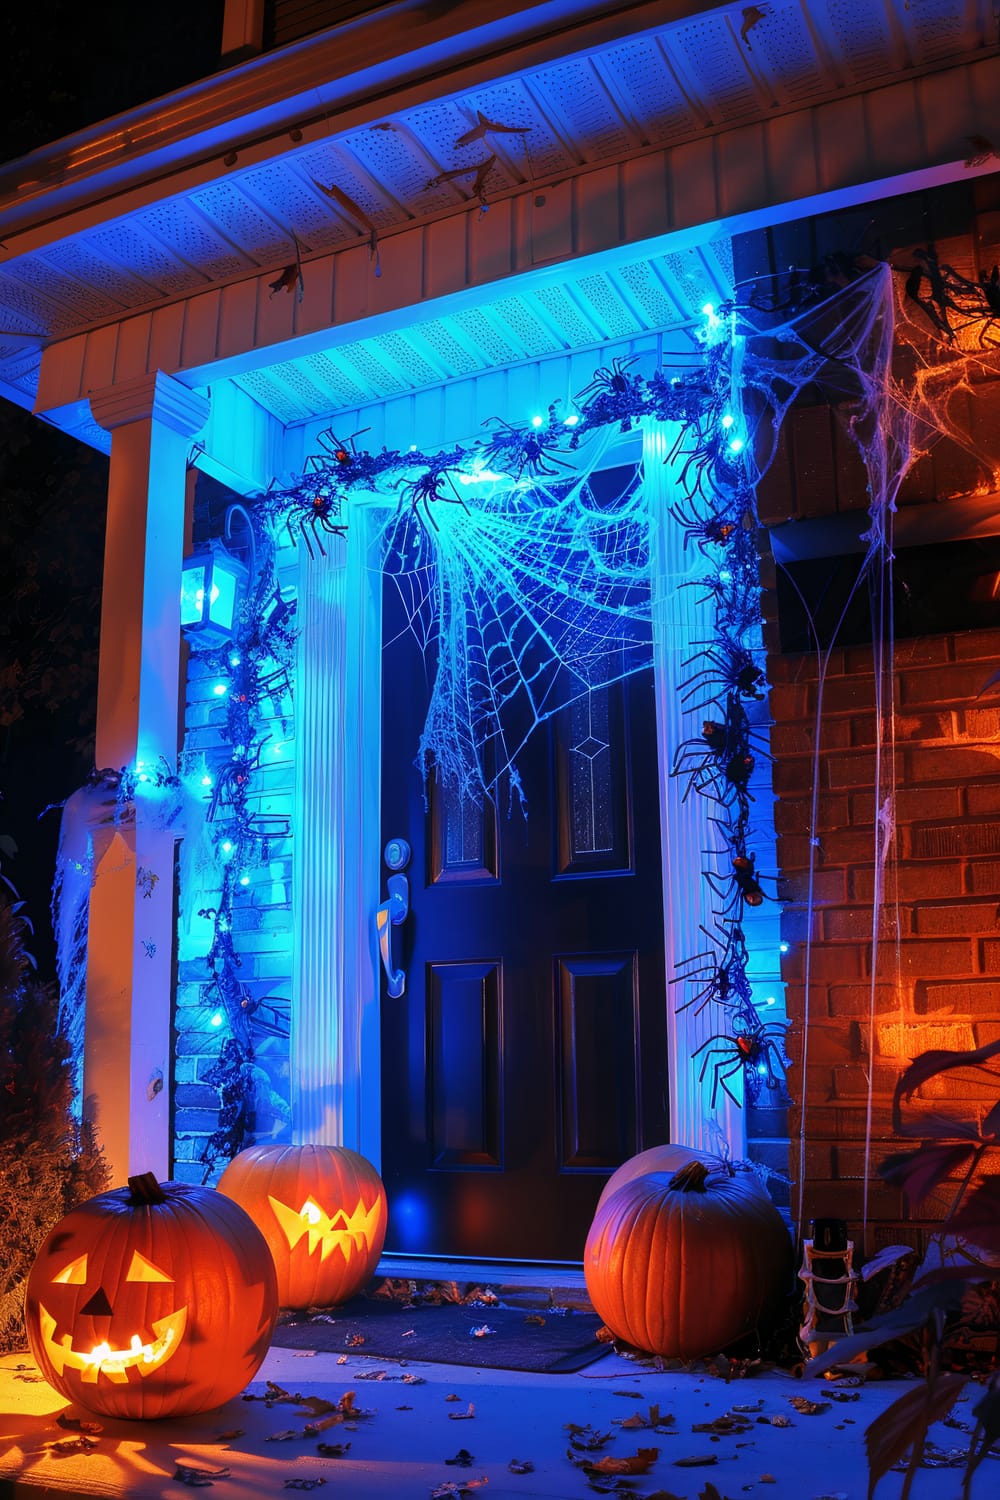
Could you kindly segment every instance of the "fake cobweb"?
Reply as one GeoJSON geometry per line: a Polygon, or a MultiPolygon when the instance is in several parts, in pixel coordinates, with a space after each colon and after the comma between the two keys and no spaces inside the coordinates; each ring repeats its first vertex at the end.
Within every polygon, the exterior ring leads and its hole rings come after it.
{"type": "Polygon", "coordinates": [[[372,563],[396,582],[411,628],[428,656],[433,686],[417,757],[421,770],[466,796],[523,798],[518,758],[529,735],[552,714],[587,692],[649,666],[652,659],[650,564],[658,526],[675,525],[720,568],[706,586],[715,610],[715,637],[692,647],[693,696],[720,703],[734,688],[734,667],[749,653],[760,658],[755,560],[745,538],[755,523],[755,487],[772,459],[788,407],[814,387],[835,407],[867,470],[870,499],[869,573],[884,565],[897,491],[910,466],[943,436],[977,453],[980,485],[995,484],[997,459],[971,440],[967,406],[999,354],[975,305],[947,338],[936,328],[902,276],[882,263],[837,288],[811,285],[783,306],[781,284],[756,285],[748,300],[709,315],[698,366],[641,375],[625,360],[598,374],[568,423],[554,407],[542,431],[518,433],[501,422],[478,444],[443,455],[339,453],[337,462],[318,462],[295,493],[301,513],[314,521],[321,486],[331,527],[347,517],[355,483],[380,493],[385,505],[372,563]],[[668,516],[650,504],[642,455],[615,469],[614,442],[621,434],[652,420],[670,423],[674,503],[668,516]],[[738,568],[721,581],[727,553],[735,553],[738,568]]]}
{"type": "Polygon", "coordinates": [[[520,753],[532,732],[564,704],[649,664],[649,524],[639,472],[632,466],[600,471],[607,434],[595,440],[579,473],[495,478],[485,466],[454,478],[454,495],[434,500],[432,512],[411,507],[391,513],[377,537],[375,564],[398,588],[409,626],[434,664],[433,689],[417,755],[421,770],[468,799],[505,792],[509,799],[524,797],[518,766],[520,753]]]}

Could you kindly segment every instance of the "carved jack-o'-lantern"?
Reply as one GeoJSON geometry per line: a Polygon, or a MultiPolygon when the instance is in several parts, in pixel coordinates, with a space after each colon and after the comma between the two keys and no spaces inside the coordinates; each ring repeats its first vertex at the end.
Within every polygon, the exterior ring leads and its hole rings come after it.
{"type": "Polygon", "coordinates": [[[293,1308],[335,1304],[347,1300],[369,1280],[376,1268],[385,1238],[387,1215],[386,1195],[380,1176],[366,1158],[346,1148],[313,1145],[291,1146],[265,1145],[251,1147],[237,1155],[222,1174],[217,1188],[240,1204],[259,1225],[272,1252],[277,1273],[280,1305],[293,1308]]]}
{"type": "Polygon", "coordinates": [[[107,1416],[145,1419],[205,1412],[234,1396],[256,1372],[267,1351],[278,1312],[276,1278],[267,1243],[241,1208],[208,1189],[175,1182],[157,1183],[151,1173],[129,1179],[129,1188],[103,1193],[77,1206],[52,1229],[39,1251],[28,1278],[25,1309],[27,1334],[35,1359],[46,1378],[64,1397],[107,1416]]]}

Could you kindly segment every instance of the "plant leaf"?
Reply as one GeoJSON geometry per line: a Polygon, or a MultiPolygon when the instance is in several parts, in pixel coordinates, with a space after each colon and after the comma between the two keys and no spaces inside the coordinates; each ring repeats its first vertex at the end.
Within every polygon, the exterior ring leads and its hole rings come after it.
{"type": "Polygon", "coordinates": [[[931,1424],[947,1416],[969,1379],[964,1373],[947,1372],[938,1375],[931,1385],[923,1384],[908,1391],[875,1419],[866,1430],[865,1437],[869,1471],[869,1500],[879,1480],[915,1445],[922,1444],[931,1424]]]}
{"type": "Polygon", "coordinates": [[[883,1248],[866,1261],[861,1271],[862,1280],[868,1281],[881,1272],[896,1264],[906,1256],[914,1253],[913,1247],[904,1245],[890,1245],[883,1248]]]}
{"type": "Polygon", "coordinates": [[[879,1175],[888,1183],[903,1190],[911,1206],[918,1206],[932,1191],[977,1152],[974,1143],[950,1144],[935,1144],[925,1141],[921,1146],[910,1152],[896,1153],[885,1158],[878,1167],[879,1175]]]}
{"type": "Polygon", "coordinates": [[[978,1422],[970,1446],[967,1466],[965,1471],[963,1494],[967,1492],[973,1474],[980,1463],[1000,1437],[1000,1377],[994,1372],[984,1394],[972,1409],[972,1414],[978,1422]]]}
{"type": "Polygon", "coordinates": [[[969,1239],[979,1249],[986,1252],[1000,1254],[1000,1177],[990,1176],[980,1183],[969,1195],[949,1222],[949,1229],[969,1239]]]}
{"type": "Polygon", "coordinates": [[[928,1079],[942,1072],[959,1067],[978,1067],[1000,1053],[1000,1037],[982,1047],[968,1051],[956,1051],[933,1049],[919,1055],[907,1068],[898,1081],[896,1088],[896,1104],[904,1098],[908,1098],[928,1079]]]}

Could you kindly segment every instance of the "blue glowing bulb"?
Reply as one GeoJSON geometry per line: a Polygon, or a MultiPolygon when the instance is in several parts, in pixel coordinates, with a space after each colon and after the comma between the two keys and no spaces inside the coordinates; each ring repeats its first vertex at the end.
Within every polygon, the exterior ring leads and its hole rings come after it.
{"type": "Polygon", "coordinates": [[[229,855],[233,850],[234,846],[231,840],[226,839],[222,842],[221,847],[222,852],[229,855]]]}
{"type": "Polygon", "coordinates": [[[227,685],[224,683],[216,683],[214,686],[213,691],[216,696],[224,696],[227,691],[227,685]]]}
{"type": "Polygon", "coordinates": [[[703,315],[710,318],[714,315],[715,311],[714,303],[706,302],[701,308],[700,310],[703,315]]]}
{"type": "Polygon", "coordinates": [[[241,658],[237,652],[230,655],[229,660],[230,665],[234,667],[240,665],[241,662],[241,658]]]}
{"type": "Polygon", "coordinates": [[[722,427],[727,430],[733,426],[735,420],[733,416],[727,413],[722,417],[721,422],[722,427]]]}
{"type": "Polygon", "coordinates": [[[539,415],[534,415],[531,420],[531,425],[535,428],[539,428],[544,425],[544,421],[543,417],[539,415]]]}
{"type": "Polygon", "coordinates": [[[732,582],[732,573],[728,570],[722,570],[718,575],[720,582],[727,583],[732,582]]]}
{"type": "Polygon", "coordinates": [[[579,421],[579,416],[575,414],[571,414],[564,419],[564,425],[571,426],[577,425],[579,421]]]}
{"type": "Polygon", "coordinates": [[[743,440],[737,436],[731,440],[728,446],[731,452],[738,453],[743,449],[744,445],[743,440]]]}
{"type": "Polygon", "coordinates": [[[201,779],[201,785],[205,787],[212,787],[212,777],[206,773],[201,779]]]}
{"type": "Polygon", "coordinates": [[[247,887],[250,883],[250,875],[244,874],[240,876],[239,883],[242,887],[247,887]]]}
{"type": "Polygon", "coordinates": [[[218,1027],[222,1026],[224,1019],[223,1015],[220,1011],[216,1011],[212,1016],[209,1023],[214,1027],[218,1027]]]}
{"type": "Polygon", "coordinates": [[[776,1005],[776,999],[773,995],[766,998],[765,1004],[770,1007],[776,1005]]]}
{"type": "Polygon", "coordinates": [[[790,947],[789,943],[782,941],[779,945],[779,953],[785,954],[790,951],[790,947]]]}

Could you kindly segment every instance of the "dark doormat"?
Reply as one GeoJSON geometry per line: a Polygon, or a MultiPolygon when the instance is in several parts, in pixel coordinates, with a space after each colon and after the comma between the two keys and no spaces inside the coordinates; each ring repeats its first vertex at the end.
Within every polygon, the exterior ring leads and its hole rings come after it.
{"type": "Polygon", "coordinates": [[[602,1321],[596,1314],[562,1308],[530,1312],[518,1308],[451,1303],[405,1306],[393,1301],[355,1297],[341,1306],[318,1312],[283,1314],[271,1342],[275,1346],[412,1361],[425,1361],[474,1367],[560,1374],[579,1370],[607,1353],[610,1347],[595,1338],[602,1321]]]}

